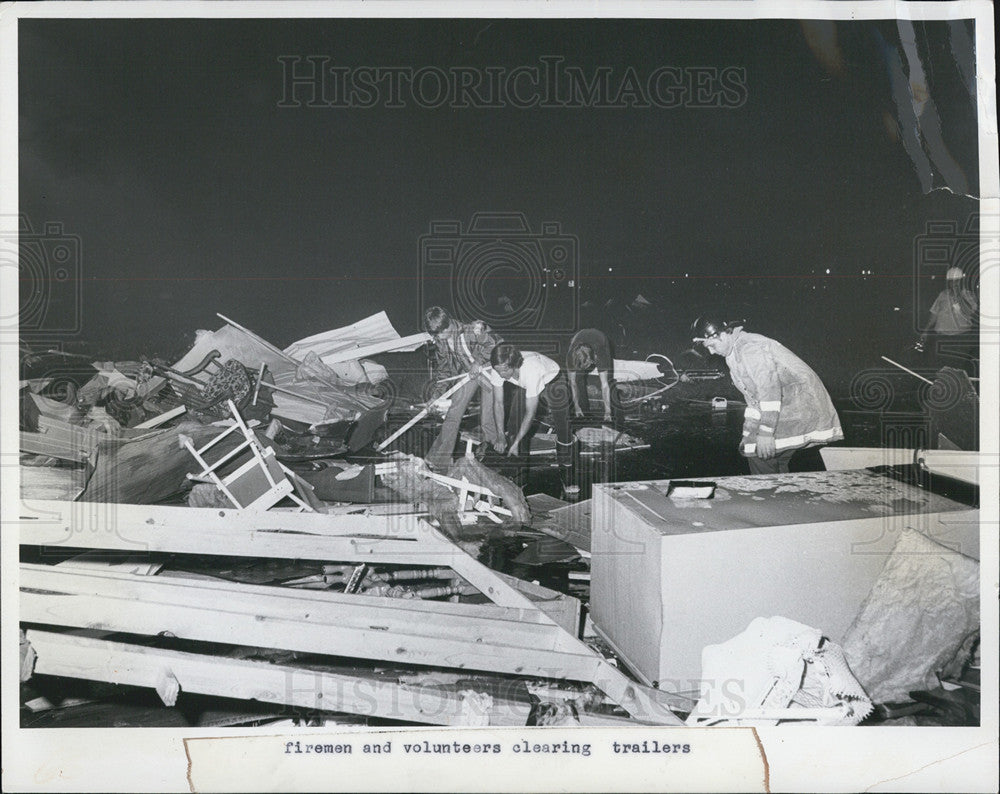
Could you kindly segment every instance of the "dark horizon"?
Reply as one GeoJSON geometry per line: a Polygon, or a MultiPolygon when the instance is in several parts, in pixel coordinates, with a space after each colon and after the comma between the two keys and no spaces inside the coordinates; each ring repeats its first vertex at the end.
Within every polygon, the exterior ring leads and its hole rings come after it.
{"type": "MultiPolygon", "coordinates": [[[[20,20],[20,210],[39,234],[47,223],[80,240],[78,329],[24,336],[115,357],[179,354],[198,328],[217,328],[219,311],[279,345],[386,310],[401,335],[417,330],[424,301],[437,294],[420,246],[442,222],[458,221],[464,234],[476,213],[521,212],[535,235],[573,238],[577,258],[559,278],[575,280],[580,303],[645,294],[668,319],[664,345],[684,342],[682,329],[702,305],[765,306],[764,326],[781,330],[782,315],[825,322],[831,311],[803,310],[819,289],[839,296],[832,313],[841,324],[873,323],[887,345],[911,333],[926,296],[915,246],[930,222],[952,222],[960,236],[979,201],[938,189],[926,194],[902,141],[884,53],[898,42],[894,22],[840,22],[814,28],[789,20],[58,20],[20,20]],[[607,67],[611,94],[563,107],[478,107],[422,106],[410,96],[401,107],[341,107],[327,80],[323,107],[309,107],[315,87],[291,79],[312,55],[357,77],[359,69],[465,69],[474,76],[555,62],[589,79],[607,67]],[[594,107],[649,100],[645,77],[667,67],[660,107],[594,107]],[[853,301],[848,283],[888,304],[885,316],[867,316],[870,300],[853,301]]],[[[946,142],[974,192],[978,189],[976,112],[952,60],[947,22],[925,22],[915,26],[946,142]]]]}

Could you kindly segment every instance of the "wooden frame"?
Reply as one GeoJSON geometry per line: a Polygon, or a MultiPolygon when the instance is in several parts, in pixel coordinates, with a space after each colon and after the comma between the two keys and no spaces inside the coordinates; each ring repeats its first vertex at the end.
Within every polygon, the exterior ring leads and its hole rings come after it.
{"type": "Polygon", "coordinates": [[[593,683],[637,720],[653,724],[682,724],[673,710],[689,711],[694,702],[638,685],[563,627],[566,606],[558,605],[556,618],[547,614],[545,601],[535,602],[498,573],[486,568],[418,516],[329,516],[301,513],[249,513],[198,508],[114,505],[112,526],[86,532],[87,517],[102,506],[44,501],[35,505],[35,518],[21,521],[21,544],[251,556],[448,567],[493,602],[485,605],[426,602],[208,581],[59,570],[49,566],[21,565],[22,621],[148,634],[168,631],[180,637],[329,654],[593,683]]]}

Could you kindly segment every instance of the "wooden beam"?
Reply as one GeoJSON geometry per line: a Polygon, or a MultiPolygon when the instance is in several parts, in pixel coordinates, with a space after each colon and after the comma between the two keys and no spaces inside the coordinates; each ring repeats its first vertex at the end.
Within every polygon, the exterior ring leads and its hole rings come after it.
{"type": "Polygon", "coordinates": [[[23,464],[19,467],[20,479],[20,498],[28,503],[42,499],[60,499],[70,501],[82,492],[86,482],[88,473],[80,467],[32,466],[23,464]]]}
{"type": "Polygon", "coordinates": [[[466,374],[461,378],[443,394],[430,403],[409,420],[405,424],[384,440],[376,447],[377,452],[383,450],[428,414],[433,404],[438,400],[446,398],[466,385],[471,379],[470,375],[466,374]]]}
{"type": "MultiPolygon", "coordinates": [[[[182,539],[176,547],[167,550],[184,552],[185,531],[210,535],[220,532],[243,534],[249,539],[256,533],[278,533],[286,536],[333,537],[356,536],[360,538],[411,541],[440,536],[416,514],[390,515],[367,515],[355,514],[330,516],[325,514],[282,512],[250,513],[233,509],[197,508],[178,506],[75,502],[55,500],[38,500],[20,506],[19,514],[23,530],[31,532],[36,520],[51,537],[47,540],[30,540],[22,539],[22,543],[65,543],[73,534],[92,535],[120,532],[125,528],[134,529],[133,538],[144,541],[160,536],[165,539],[175,534],[182,539]]],[[[222,553],[240,554],[227,549],[222,553]]]]}
{"type": "Polygon", "coordinates": [[[197,606],[202,599],[223,600],[236,611],[252,611],[257,604],[265,604],[274,616],[298,620],[301,614],[311,613],[318,621],[339,619],[339,612],[350,611],[357,616],[346,618],[346,626],[390,628],[405,620],[420,620],[423,624],[419,629],[429,634],[455,628],[448,622],[453,618],[471,620],[465,627],[477,631],[475,621],[487,621],[478,628],[492,637],[506,638],[506,632],[511,626],[529,624],[539,626],[539,635],[547,635],[555,623],[543,611],[531,605],[523,609],[499,607],[495,605],[429,601],[330,591],[304,591],[283,586],[245,584],[198,574],[167,571],[156,577],[148,575],[144,570],[80,564],[73,560],[88,560],[87,554],[55,565],[24,564],[22,571],[34,581],[39,577],[65,588],[62,592],[114,597],[124,593],[155,604],[159,598],[174,599],[171,603],[197,606]],[[54,573],[84,574],[84,578],[49,576],[54,573]]]}
{"type": "MultiPolygon", "coordinates": [[[[490,726],[524,726],[531,710],[528,703],[491,695],[491,703],[485,714],[475,714],[476,700],[445,686],[406,684],[382,677],[374,678],[261,662],[166,650],[75,635],[36,630],[27,631],[28,641],[37,655],[34,673],[154,688],[168,669],[182,692],[281,704],[297,707],[428,724],[458,726],[479,724],[482,716],[490,726]]],[[[476,690],[471,682],[462,689],[476,690]]],[[[451,674],[444,673],[441,680],[448,681],[451,674]]]]}
{"type": "MultiPolygon", "coordinates": [[[[477,669],[593,682],[637,719],[658,724],[681,724],[670,710],[690,711],[692,701],[637,685],[573,635],[564,631],[524,594],[456,546],[430,525],[412,516],[340,516],[336,518],[315,514],[245,514],[224,510],[49,502],[33,505],[36,521],[21,521],[21,543],[96,548],[117,548],[249,556],[448,566],[499,606],[519,610],[523,622],[511,623],[518,629],[511,645],[475,642],[474,624],[446,614],[446,623],[434,625],[445,637],[416,635],[426,614],[409,601],[401,602],[412,610],[399,635],[390,635],[379,621],[344,629],[336,613],[317,631],[314,617],[304,623],[296,618],[308,604],[300,603],[290,617],[260,619],[259,600],[278,588],[264,588],[265,594],[248,596],[247,611],[226,622],[214,604],[226,605],[234,596],[227,592],[196,590],[192,605],[178,607],[176,591],[168,592],[162,605],[146,605],[123,596],[119,583],[112,582],[111,591],[87,596],[85,590],[71,598],[22,592],[22,620],[30,604],[39,622],[155,633],[165,630],[194,639],[229,641],[236,635],[244,643],[417,664],[477,669]],[[202,624],[221,621],[224,628],[220,635],[202,624]],[[550,644],[541,647],[531,632],[540,630],[550,644]],[[86,517],[93,514],[100,517],[88,533],[86,517]],[[182,626],[193,634],[180,634],[170,626],[182,626]],[[532,628],[531,619],[545,624],[532,628]]],[[[22,566],[22,587],[52,591],[52,572],[44,566],[22,566]]],[[[291,590],[292,604],[308,595],[332,596],[337,594],[291,590]]],[[[340,605],[340,615],[358,616],[355,606],[340,605]]],[[[432,602],[430,614],[447,612],[444,603],[432,602]]]]}
{"type": "Polygon", "coordinates": [[[601,659],[581,642],[578,652],[560,649],[565,632],[536,609],[524,616],[543,615],[546,624],[439,613],[444,604],[359,596],[346,603],[328,593],[215,582],[211,583],[111,573],[94,573],[23,564],[20,571],[20,618],[25,622],[153,635],[167,633],[180,638],[216,642],[238,641],[254,646],[414,664],[588,681],[597,673],[601,659]]]}
{"type": "Polygon", "coordinates": [[[574,637],[579,636],[581,607],[580,601],[576,598],[499,572],[495,572],[497,577],[528,597],[530,602],[537,608],[546,613],[555,623],[559,625],[569,634],[574,637]]]}
{"type": "Polygon", "coordinates": [[[20,431],[20,449],[25,452],[46,455],[76,462],[84,462],[92,457],[100,440],[113,438],[107,434],[41,415],[38,418],[39,432],[20,431]]]}
{"type": "MultiPolygon", "coordinates": [[[[305,513],[271,513],[252,514],[231,510],[51,501],[41,500],[21,504],[20,544],[95,549],[287,559],[303,559],[320,561],[453,567],[456,561],[479,573],[482,566],[416,516],[328,516],[305,513]]],[[[523,607],[522,601],[500,605],[523,607]]]]}
{"type": "MultiPolygon", "coordinates": [[[[541,608],[503,576],[482,565],[417,516],[339,516],[335,519],[319,515],[289,513],[279,514],[250,514],[229,510],[139,505],[113,505],[44,501],[32,503],[29,516],[20,522],[20,544],[129,551],[246,556],[269,558],[439,566],[451,568],[498,606],[535,611],[541,608]]],[[[563,608],[557,609],[554,622],[566,623],[563,608]]]]}

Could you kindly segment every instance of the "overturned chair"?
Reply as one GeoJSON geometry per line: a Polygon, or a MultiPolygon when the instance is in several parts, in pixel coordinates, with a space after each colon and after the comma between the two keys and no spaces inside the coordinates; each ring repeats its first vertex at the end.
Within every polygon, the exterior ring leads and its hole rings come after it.
{"type": "Polygon", "coordinates": [[[312,507],[296,494],[293,473],[278,461],[272,448],[262,447],[252,430],[247,426],[233,402],[229,399],[227,403],[235,423],[200,448],[196,448],[189,437],[183,439],[184,445],[199,464],[201,471],[196,474],[187,474],[188,478],[196,481],[212,483],[237,509],[266,510],[287,497],[298,505],[298,512],[314,512],[312,507]],[[212,463],[206,461],[205,454],[225,438],[236,432],[242,432],[244,441],[212,463]],[[230,473],[222,475],[221,470],[238,456],[247,451],[251,454],[249,459],[230,473]]]}

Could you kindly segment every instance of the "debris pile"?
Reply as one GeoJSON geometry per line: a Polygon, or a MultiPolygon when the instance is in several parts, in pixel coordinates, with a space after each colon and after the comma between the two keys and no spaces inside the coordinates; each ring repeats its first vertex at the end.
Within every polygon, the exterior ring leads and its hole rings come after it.
{"type": "Polygon", "coordinates": [[[54,352],[22,356],[35,369],[21,383],[22,566],[23,677],[33,687],[40,675],[153,688],[169,708],[187,693],[240,698],[369,720],[396,720],[432,724],[525,725],[566,704],[578,724],[618,724],[623,720],[676,725],[690,702],[636,684],[580,637],[584,619],[579,598],[498,571],[497,549],[514,548],[529,570],[544,540],[561,545],[561,559],[578,560],[585,552],[529,526],[535,518],[519,486],[467,454],[445,471],[430,469],[422,458],[396,450],[387,418],[398,399],[384,367],[366,357],[389,351],[411,350],[428,340],[424,333],[401,339],[382,313],[352,326],[305,339],[282,350],[227,317],[216,332],[200,331],[192,348],[178,361],[87,362],[54,352]],[[313,682],[302,688],[279,685],[290,676],[313,682]],[[51,377],[71,360],[74,377],[51,377]]]}

